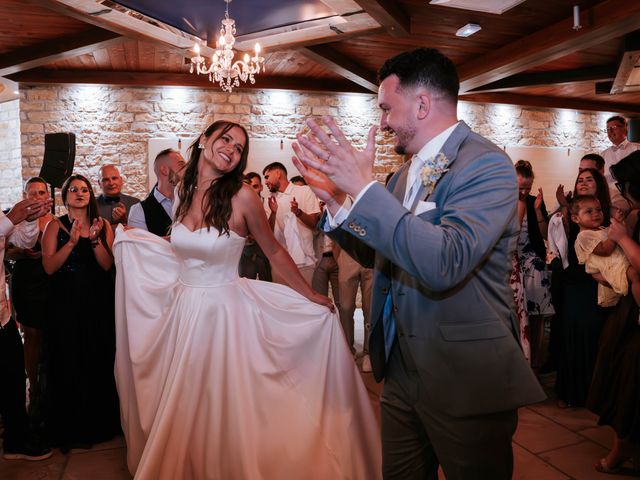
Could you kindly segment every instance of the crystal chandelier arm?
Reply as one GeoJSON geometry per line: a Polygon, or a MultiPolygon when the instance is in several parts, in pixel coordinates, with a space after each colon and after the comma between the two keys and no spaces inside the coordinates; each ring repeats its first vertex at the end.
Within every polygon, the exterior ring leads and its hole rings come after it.
{"type": "Polygon", "coordinates": [[[239,81],[245,82],[249,80],[251,84],[255,83],[254,75],[260,73],[261,67],[264,72],[264,58],[260,56],[260,45],[256,44],[253,57],[246,53],[244,59],[239,59],[234,62],[234,53],[233,48],[236,33],[235,22],[228,14],[230,0],[224,0],[226,4],[225,16],[220,29],[220,35],[216,42],[216,49],[211,58],[211,63],[208,67],[205,59],[200,53],[200,47],[197,43],[193,46],[195,55],[191,59],[190,73],[194,73],[194,65],[196,74],[208,74],[211,81],[219,84],[223,91],[231,92],[233,88],[240,85],[239,81]]]}

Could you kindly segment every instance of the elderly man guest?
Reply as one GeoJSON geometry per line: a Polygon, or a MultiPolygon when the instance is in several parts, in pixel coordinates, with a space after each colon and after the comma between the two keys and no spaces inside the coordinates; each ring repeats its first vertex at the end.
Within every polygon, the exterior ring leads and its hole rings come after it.
{"type": "Polygon", "coordinates": [[[617,164],[620,160],[636,150],[640,150],[640,144],[628,141],[628,127],[626,119],[621,116],[613,116],[608,119],[606,123],[606,130],[609,140],[613,144],[601,153],[605,160],[605,177],[608,183],[612,183],[613,181],[609,172],[611,166],[617,164]]]}
{"type": "Polygon", "coordinates": [[[122,189],[124,181],[119,172],[116,166],[109,164],[100,168],[100,184],[103,193],[96,198],[100,216],[108,220],[114,226],[119,223],[127,224],[129,211],[132,205],[139,202],[137,198],[122,193],[122,189]]]}
{"type": "Polygon", "coordinates": [[[356,151],[330,117],[323,118],[331,136],[314,120],[307,121],[313,135],[298,137],[296,165],[330,212],[322,223],[339,245],[364,266],[375,267],[371,312],[372,322],[369,351],[376,380],[386,379],[381,399],[384,478],[388,479],[436,479],[439,463],[447,479],[511,479],[513,464],[511,440],[517,424],[517,408],[545,398],[518,344],[511,292],[507,281],[518,232],[516,209],[518,190],[513,164],[500,148],[475,133],[457,118],[458,75],[452,62],[436,50],[423,48],[388,59],[381,69],[378,102],[382,111],[381,128],[395,135],[396,153],[413,155],[388,183],[388,190],[373,179],[376,127],[370,128],[366,150],[356,151]]]}
{"type": "Polygon", "coordinates": [[[155,157],[153,169],[157,179],[157,183],[147,197],[140,202],[132,205],[129,212],[128,221],[129,226],[147,230],[159,236],[166,236],[173,221],[174,190],[180,179],[180,173],[185,165],[184,159],[179,152],[169,148],[162,151],[155,157]]]}

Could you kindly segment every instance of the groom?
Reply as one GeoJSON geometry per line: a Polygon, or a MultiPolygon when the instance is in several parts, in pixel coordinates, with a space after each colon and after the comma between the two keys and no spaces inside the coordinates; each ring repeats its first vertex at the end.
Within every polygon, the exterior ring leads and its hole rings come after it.
{"type": "Polygon", "coordinates": [[[366,267],[376,267],[372,298],[372,328],[369,348],[375,379],[385,381],[381,402],[384,477],[388,480],[437,479],[437,469],[440,464],[447,479],[511,479],[513,467],[511,440],[517,424],[517,407],[545,399],[544,395],[519,348],[512,296],[508,281],[518,230],[516,221],[517,181],[511,161],[498,147],[470,130],[456,115],[459,81],[453,62],[436,50],[423,48],[388,59],[381,69],[378,99],[382,112],[380,127],[395,136],[396,153],[413,155],[389,181],[388,190],[372,179],[376,126],[370,130],[366,149],[358,152],[330,118],[323,118],[332,136],[311,119],[307,122],[313,135],[298,137],[296,165],[330,212],[323,219],[323,227],[349,254],[366,267]]]}

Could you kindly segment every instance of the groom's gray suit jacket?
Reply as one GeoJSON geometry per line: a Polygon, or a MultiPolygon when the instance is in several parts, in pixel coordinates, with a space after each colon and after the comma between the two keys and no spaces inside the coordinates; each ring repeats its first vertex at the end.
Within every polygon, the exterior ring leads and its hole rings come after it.
{"type": "MultiPolygon", "coordinates": [[[[372,296],[372,331],[369,349],[375,378],[379,381],[386,375],[382,319],[383,307],[389,291],[392,295],[397,338],[403,356],[413,361],[424,386],[426,403],[453,416],[470,416],[502,411],[543,400],[545,396],[524,357],[519,345],[513,296],[509,283],[513,253],[517,242],[518,228],[515,216],[518,194],[515,171],[509,157],[492,143],[472,131],[461,121],[440,151],[450,160],[449,171],[441,178],[428,200],[435,203],[435,208],[415,216],[402,206],[409,163],[404,164],[391,180],[386,190],[381,184],[374,184],[353,207],[345,221],[329,235],[363,266],[376,268],[372,296]]],[[[414,205],[428,197],[423,186],[414,205]]]]}

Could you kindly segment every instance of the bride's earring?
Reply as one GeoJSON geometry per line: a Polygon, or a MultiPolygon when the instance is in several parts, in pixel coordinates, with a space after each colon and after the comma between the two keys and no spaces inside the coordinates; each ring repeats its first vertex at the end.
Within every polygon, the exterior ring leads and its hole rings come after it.
{"type": "Polygon", "coordinates": [[[205,145],[201,143],[199,143],[198,146],[198,148],[202,150],[203,149],[205,148],[205,145]]]}

